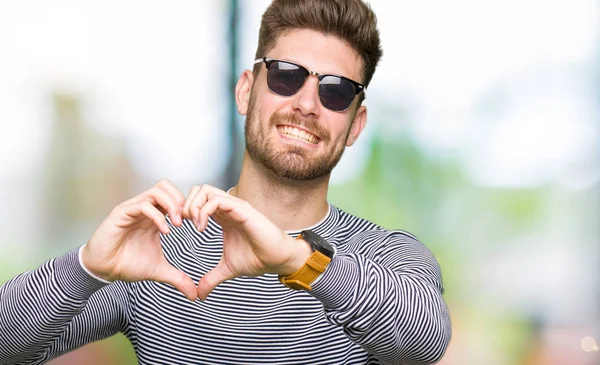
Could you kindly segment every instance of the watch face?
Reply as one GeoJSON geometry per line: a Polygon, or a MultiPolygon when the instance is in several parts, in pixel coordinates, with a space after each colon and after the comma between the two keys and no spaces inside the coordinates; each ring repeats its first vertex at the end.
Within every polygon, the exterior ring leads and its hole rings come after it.
{"type": "Polygon", "coordinates": [[[309,243],[313,251],[318,251],[330,258],[332,258],[335,251],[332,245],[323,238],[314,232],[310,230],[304,230],[301,234],[304,240],[309,243]]]}

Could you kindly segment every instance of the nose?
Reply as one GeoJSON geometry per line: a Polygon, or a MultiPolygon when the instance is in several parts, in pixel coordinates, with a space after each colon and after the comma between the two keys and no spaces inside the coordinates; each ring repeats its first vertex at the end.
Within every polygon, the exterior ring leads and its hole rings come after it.
{"type": "Polygon", "coordinates": [[[318,93],[319,81],[318,77],[314,75],[309,75],[303,86],[294,96],[292,106],[295,111],[299,111],[304,116],[312,115],[318,118],[320,109],[320,102],[318,93]]]}

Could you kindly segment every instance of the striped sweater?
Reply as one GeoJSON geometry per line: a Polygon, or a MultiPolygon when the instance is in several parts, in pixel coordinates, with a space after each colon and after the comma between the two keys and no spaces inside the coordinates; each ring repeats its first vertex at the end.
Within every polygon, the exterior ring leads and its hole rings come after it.
{"type": "MultiPolygon", "coordinates": [[[[49,261],[35,270],[21,274],[0,287],[0,364],[40,364],[82,345],[122,332],[132,343],[140,364],[426,364],[438,361],[447,347],[451,332],[448,310],[442,296],[443,289],[440,268],[431,252],[411,234],[401,231],[390,231],[331,206],[328,215],[311,229],[326,239],[336,248],[336,254],[325,272],[315,282],[311,291],[295,291],[282,285],[274,273],[255,277],[241,277],[221,283],[205,301],[191,302],[170,285],[151,281],[102,283],[85,272],[78,259],[78,249],[49,261]]],[[[168,261],[185,272],[196,282],[219,262],[222,252],[222,230],[211,219],[206,230],[199,233],[188,220],[180,227],[170,226],[171,232],[161,237],[164,252],[168,261]]],[[[300,232],[287,232],[296,237],[300,232]]]]}

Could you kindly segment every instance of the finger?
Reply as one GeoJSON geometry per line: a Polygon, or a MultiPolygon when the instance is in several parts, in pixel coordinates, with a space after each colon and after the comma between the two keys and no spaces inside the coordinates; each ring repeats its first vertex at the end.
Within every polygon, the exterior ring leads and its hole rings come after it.
{"type": "Polygon", "coordinates": [[[197,297],[197,290],[196,286],[191,278],[183,272],[166,262],[164,264],[159,266],[151,278],[151,280],[170,284],[186,296],[190,301],[194,301],[197,297]]]}
{"type": "Polygon", "coordinates": [[[183,217],[189,219],[193,219],[191,215],[190,208],[192,202],[195,197],[200,190],[201,186],[196,184],[191,187],[186,200],[183,206],[182,213],[183,217]]]}
{"type": "Polygon", "coordinates": [[[124,204],[132,204],[144,201],[148,201],[153,204],[158,205],[158,209],[164,214],[168,213],[171,220],[175,225],[180,225],[181,221],[180,215],[181,207],[185,199],[182,193],[171,183],[168,180],[164,179],[156,183],[154,186],[147,190],[124,202],[124,204]]]}
{"type": "Polygon", "coordinates": [[[162,212],[159,211],[155,206],[150,203],[146,201],[137,203],[123,205],[123,213],[131,218],[136,219],[143,215],[153,221],[154,223],[163,234],[169,234],[169,226],[162,212]]]}
{"type": "Polygon", "coordinates": [[[153,190],[154,189],[160,184],[162,180],[158,182],[148,189],[147,189],[135,196],[129,199],[124,202],[126,204],[131,204],[140,202],[148,200],[148,198],[151,194],[153,190]]]}
{"type": "Polygon", "coordinates": [[[176,225],[180,225],[181,221],[180,214],[180,206],[176,200],[168,193],[160,187],[156,186],[148,191],[148,194],[144,200],[155,206],[164,213],[162,214],[168,213],[172,223],[176,225]]]}
{"type": "Polygon", "coordinates": [[[200,208],[198,215],[198,230],[204,230],[208,223],[209,216],[220,213],[220,216],[225,217],[238,223],[243,224],[247,221],[248,215],[248,209],[250,206],[248,202],[226,195],[214,195],[208,199],[208,201],[200,208]]]}
{"type": "Polygon", "coordinates": [[[202,300],[206,300],[208,296],[212,291],[215,288],[220,284],[225,281],[231,279],[235,277],[227,268],[221,260],[218,265],[212,270],[205,274],[200,280],[198,284],[197,291],[197,296],[202,300]]]}
{"type": "Polygon", "coordinates": [[[204,184],[200,189],[191,202],[189,210],[191,218],[198,229],[201,227],[206,227],[207,217],[204,220],[204,225],[201,220],[203,219],[200,215],[200,211],[205,204],[210,199],[215,196],[231,197],[226,192],[222,190],[209,185],[204,184]]]}
{"type": "Polygon", "coordinates": [[[182,208],[186,200],[182,192],[174,185],[168,180],[162,178],[155,186],[160,189],[166,192],[172,199],[175,203],[177,207],[177,211],[173,215],[169,214],[174,224],[178,226],[182,224],[182,213],[181,215],[182,208]]]}

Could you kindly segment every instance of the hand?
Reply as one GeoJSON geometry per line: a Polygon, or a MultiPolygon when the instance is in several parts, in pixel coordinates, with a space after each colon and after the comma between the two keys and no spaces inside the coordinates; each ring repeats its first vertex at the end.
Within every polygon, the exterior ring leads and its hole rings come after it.
{"type": "Polygon", "coordinates": [[[298,270],[306,261],[312,252],[308,244],[292,238],[244,200],[234,197],[219,189],[208,185],[199,186],[195,185],[191,189],[182,211],[183,217],[192,220],[199,231],[206,229],[209,215],[223,228],[223,255],[217,266],[203,276],[198,284],[198,297],[204,301],[211,291],[222,282],[240,276],[257,276],[267,273],[276,273],[280,275],[288,275],[298,270]]]}
{"type": "Polygon", "coordinates": [[[119,280],[132,282],[150,280],[171,284],[185,295],[189,299],[194,301],[197,297],[196,286],[190,277],[170,264],[163,255],[160,239],[160,233],[169,234],[169,228],[164,215],[168,213],[173,224],[179,227],[182,223],[181,210],[186,199],[181,192],[167,180],[162,180],[148,190],[116,206],[104,221],[98,227],[82,250],[82,261],[84,266],[95,275],[110,281],[119,280]]]}

